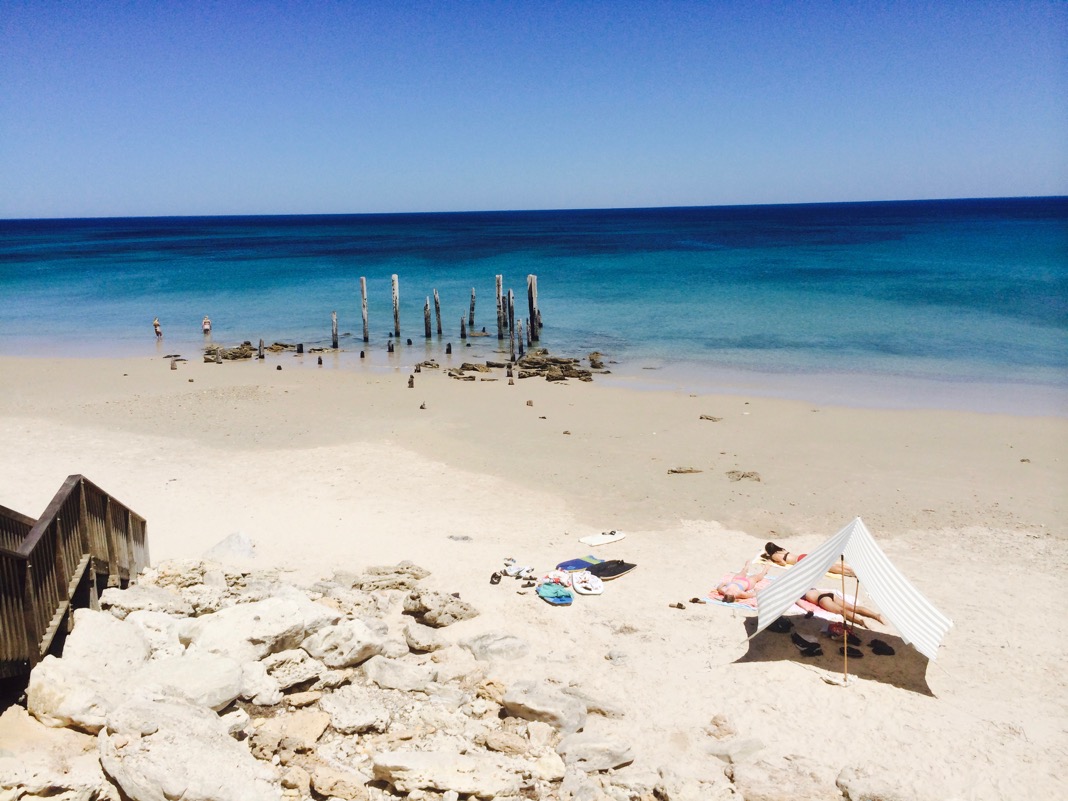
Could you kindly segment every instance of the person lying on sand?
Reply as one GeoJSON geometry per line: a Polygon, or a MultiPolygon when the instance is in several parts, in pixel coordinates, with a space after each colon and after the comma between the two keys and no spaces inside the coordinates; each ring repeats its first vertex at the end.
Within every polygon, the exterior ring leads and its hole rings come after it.
{"type": "Polygon", "coordinates": [[[763,567],[756,573],[749,575],[751,561],[747,560],[742,569],[727,581],[719,585],[716,589],[722,596],[724,602],[733,603],[741,599],[751,598],[755,596],[755,585],[764,578],[767,572],[767,567],[763,567]]]}
{"type": "Polygon", "coordinates": [[[885,625],[886,621],[881,614],[848,601],[843,598],[837,593],[816,588],[812,588],[802,596],[803,600],[816,605],[825,610],[839,615],[857,625],[867,628],[867,624],[862,620],[861,616],[871,618],[885,625]]]}
{"type": "MultiPolygon", "coordinates": [[[[772,542],[767,542],[765,548],[765,558],[780,566],[791,566],[804,559],[807,553],[793,554],[772,542]]],[[[854,571],[841,559],[828,568],[829,573],[842,574],[849,577],[855,577],[854,571]]]]}

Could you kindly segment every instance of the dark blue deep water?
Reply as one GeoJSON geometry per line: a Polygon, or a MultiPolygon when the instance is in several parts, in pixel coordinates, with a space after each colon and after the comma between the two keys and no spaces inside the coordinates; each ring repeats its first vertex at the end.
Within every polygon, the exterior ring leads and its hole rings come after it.
{"type": "Polygon", "coordinates": [[[258,340],[330,344],[331,310],[338,313],[343,352],[326,366],[404,370],[451,342],[462,358],[497,358],[494,275],[516,294],[517,315],[526,316],[526,275],[537,274],[545,348],[572,356],[598,349],[613,361],[614,381],[654,382],[694,390],[750,391],[900,406],[921,405],[1064,414],[1068,388],[1068,197],[733,207],[339,216],[231,217],[0,221],[0,353],[87,356],[157,354],[150,320],[158,315],[165,331],[163,351],[194,355],[201,345],[200,318],[211,315],[215,342],[258,340]],[[391,274],[400,279],[401,339],[414,342],[387,361],[385,344],[392,327],[391,274]],[[459,318],[467,314],[472,287],[476,290],[476,331],[485,325],[491,336],[459,350],[459,318]],[[437,288],[442,302],[444,337],[424,340],[423,305],[437,288]],[[368,279],[371,343],[362,345],[359,277],[368,279]]]}

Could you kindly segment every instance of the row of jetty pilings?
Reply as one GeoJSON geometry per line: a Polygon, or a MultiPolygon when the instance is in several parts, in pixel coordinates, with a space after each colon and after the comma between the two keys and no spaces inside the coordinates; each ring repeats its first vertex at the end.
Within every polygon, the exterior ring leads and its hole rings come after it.
{"type": "MultiPolygon", "coordinates": [[[[514,293],[510,288],[505,296],[503,289],[503,275],[496,275],[497,339],[503,342],[505,329],[509,332],[511,360],[516,361],[517,341],[514,293]]],[[[529,347],[540,340],[539,332],[543,325],[537,297],[537,275],[527,275],[527,291],[528,317],[526,321],[526,343],[529,347]]],[[[391,278],[393,309],[393,336],[400,338],[399,303],[399,275],[393,274],[391,278]]],[[[460,315],[460,339],[466,339],[468,326],[473,330],[475,322],[476,289],[472,287],[468,316],[460,315]]],[[[361,277],[360,282],[363,335],[363,341],[369,343],[368,302],[366,277],[361,277]]],[[[436,287],[433,291],[437,335],[442,336],[441,310],[439,294],[436,287]]],[[[430,296],[427,296],[424,306],[424,334],[427,339],[431,338],[430,296]]],[[[332,311],[332,347],[338,349],[337,313],[332,311]]],[[[524,351],[524,325],[521,319],[518,325],[518,352],[521,357],[524,351]]]]}

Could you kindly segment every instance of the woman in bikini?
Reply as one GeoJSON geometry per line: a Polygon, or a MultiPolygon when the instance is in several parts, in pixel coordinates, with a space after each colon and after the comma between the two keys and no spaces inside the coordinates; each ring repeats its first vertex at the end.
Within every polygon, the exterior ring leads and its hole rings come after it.
{"type": "Polygon", "coordinates": [[[881,614],[848,601],[835,592],[812,588],[806,592],[802,599],[816,605],[825,610],[839,615],[857,625],[867,628],[867,624],[862,620],[861,616],[871,618],[885,625],[886,621],[881,614]]]}
{"type": "Polygon", "coordinates": [[[722,596],[725,603],[733,603],[739,600],[755,597],[755,585],[764,578],[767,572],[767,567],[763,567],[756,573],[749,576],[748,572],[752,561],[747,561],[741,570],[727,581],[719,585],[716,589],[722,596]]]}
{"type": "MultiPolygon", "coordinates": [[[[804,559],[808,553],[794,554],[771,542],[767,542],[765,549],[765,558],[780,566],[791,566],[804,559]]],[[[855,577],[854,571],[840,559],[828,568],[829,573],[842,574],[848,577],[855,577]]]]}

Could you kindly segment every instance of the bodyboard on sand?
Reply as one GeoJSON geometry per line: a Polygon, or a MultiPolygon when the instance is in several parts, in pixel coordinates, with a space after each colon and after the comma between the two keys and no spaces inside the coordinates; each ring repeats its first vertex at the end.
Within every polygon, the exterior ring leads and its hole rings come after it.
{"type": "Polygon", "coordinates": [[[606,561],[592,555],[569,560],[559,563],[555,569],[560,571],[569,572],[582,570],[586,570],[592,565],[601,563],[606,561]]]}
{"type": "Polygon", "coordinates": [[[620,531],[613,530],[611,531],[580,538],[579,542],[589,545],[594,546],[615,542],[625,538],[626,534],[620,531]]]}
{"type": "Polygon", "coordinates": [[[587,569],[591,574],[603,581],[613,580],[630,572],[638,565],[631,563],[627,563],[621,560],[610,560],[593,565],[590,565],[587,569]]]}
{"type": "Polygon", "coordinates": [[[572,580],[572,588],[575,593],[582,595],[598,595],[603,593],[603,580],[586,570],[574,572],[572,580]]]}

